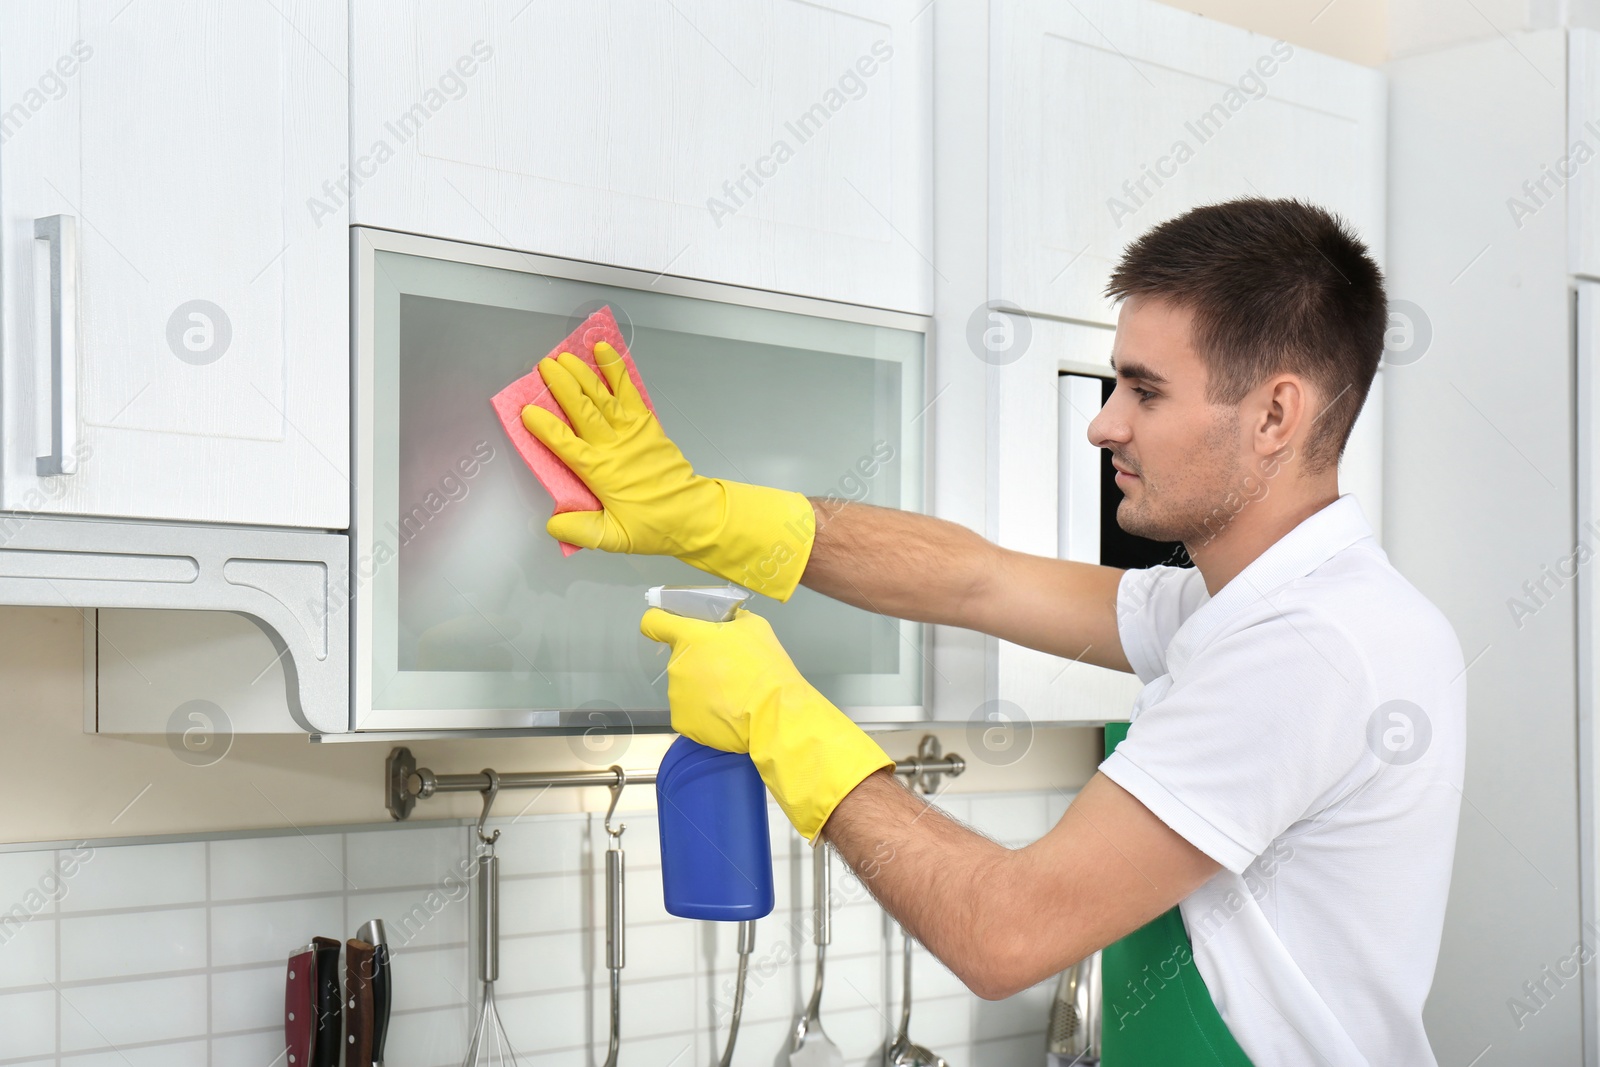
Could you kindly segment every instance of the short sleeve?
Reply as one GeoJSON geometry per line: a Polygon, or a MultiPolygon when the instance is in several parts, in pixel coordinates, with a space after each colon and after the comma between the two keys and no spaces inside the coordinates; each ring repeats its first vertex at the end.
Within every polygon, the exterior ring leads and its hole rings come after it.
{"type": "Polygon", "coordinates": [[[1197,568],[1160,565],[1152,567],[1126,570],[1119,581],[1116,608],[1119,637],[1124,653],[1138,678],[1146,684],[1166,673],[1166,649],[1183,621],[1208,599],[1203,577],[1197,568]]]}
{"type": "Polygon", "coordinates": [[[1167,825],[1230,871],[1240,873],[1290,826],[1316,811],[1335,790],[1346,788],[1353,774],[1374,763],[1365,747],[1366,721],[1375,707],[1360,654],[1340,629],[1306,612],[1289,609],[1216,637],[1187,663],[1164,696],[1141,711],[1118,748],[1100,766],[1100,771],[1134,796],[1167,825]]]}

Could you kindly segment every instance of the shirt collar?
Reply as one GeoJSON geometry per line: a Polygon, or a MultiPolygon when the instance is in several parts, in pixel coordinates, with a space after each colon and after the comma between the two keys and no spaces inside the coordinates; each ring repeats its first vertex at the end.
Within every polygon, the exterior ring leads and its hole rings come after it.
{"type": "Polygon", "coordinates": [[[1306,518],[1261,553],[1214,595],[1204,600],[1173,636],[1168,655],[1169,667],[1175,668],[1220,624],[1244,606],[1265,599],[1282,586],[1307,575],[1342,550],[1373,533],[1354,494],[1346,493],[1306,518]]]}

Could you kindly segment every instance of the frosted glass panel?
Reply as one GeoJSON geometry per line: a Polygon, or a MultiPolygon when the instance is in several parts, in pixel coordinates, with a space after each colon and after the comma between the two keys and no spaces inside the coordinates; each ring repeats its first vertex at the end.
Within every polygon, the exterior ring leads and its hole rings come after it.
{"type": "MultiPolygon", "coordinates": [[[[608,708],[665,712],[665,649],[637,634],[645,589],[657,583],[706,584],[716,579],[674,560],[583,551],[565,559],[544,529],[552,501],[512,449],[488,402],[602,303],[612,306],[668,433],[702,474],[917,510],[922,508],[923,332],[386,251],[375,258],[373,388],[373,523],[363,581],[372,625],[371,707],[378,710],[460,712],[608,708]]],[[[922,702],[922,627],[851,608],[802,589],[786,604],[759,598],[753,607],[768,618],[802,671],[828,697],[863,719],[908,717],[922,702]]]]}

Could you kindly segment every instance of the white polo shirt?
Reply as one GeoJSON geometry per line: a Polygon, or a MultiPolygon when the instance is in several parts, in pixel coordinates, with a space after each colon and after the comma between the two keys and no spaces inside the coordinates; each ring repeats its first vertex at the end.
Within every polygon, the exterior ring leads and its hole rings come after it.
{"type": "MultiPolygon", "coordinates": [[[[1458,640],[1445,616],[1398,573],[1378,546],[1354,496],[1345,494],[1299,524],[1211,597],[1197,569],[1163,566],[1125,572],[1117,597],[1118,631],[1128,660],[1145,686],[1133,706],[1129,735],[1099,768],[1190,842],[1224,868],[1180,905],[1199,972],[1236,1040],[1258,1067],[1424,1067],[1436,1064],[1421,1022],[1440,943],[1462,794],[1465,730],[1465,668],[1458,640]]],[[[1106,989],[1103,995],[1107,1028],[1160,990],[1106,989]]]]}

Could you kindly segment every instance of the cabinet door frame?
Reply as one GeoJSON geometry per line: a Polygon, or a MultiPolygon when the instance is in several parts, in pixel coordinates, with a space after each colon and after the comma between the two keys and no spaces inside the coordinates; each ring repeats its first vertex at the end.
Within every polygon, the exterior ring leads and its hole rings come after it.
{"type": "MultiPolygon", "coordinates": [[[[396,710],[372,708],[373,619],[361,590],[362,575],[373,554],[373,532],[377,526],[372,489],[377,451],[368,431],[374,424],[376,353],[375,255],[385,251],[531,273],[548,273],[568,279],[832,318],[914,331],[925,334],[922,389],[925,400],[933,395],[933,321],[926,316],[734,287],[719,283],[365,227],[351,228],[356,330],[351,386],[353,401],[353,470],[350,543],[350,594],[345,615],[352,634],[350,729],[357,732],[514,730],[545,734],[580,733],[603,727],[625,731],[658,732],[671,729],[667,710],[631,708],[599,713],[591,709],[449,709],[396,710]]],[[[844,707],[840,709],[864,726],[902,726],[926,721],[933,675],[930,626],[924,625],[914,647],[920,659],[921,704],[886,707],[844,707]]],[[[924,514],[929,513],[933,427],[919,416],[924,514]]]]}
{"type": "Polygon", "coordinates": [[[57,55],[78,60],[60,100],[50,100],[0,147],[0,240],[4,257],[0,350],[0,508],[21,513],[341,530],[347,525],[347,208],[316,215],[305,204],[348,160],[348,85],[328,55],[344,55],[347,22],[341,6],[291,13],[240,7],[199,25],[170,3],[122,11],[97,3],[76,8],[17,6],[0,15],[0,33],[17,43],[0,88],[39,75],[57,55]],[[59,214],[74,219],[80,248],[76,270],[65,264],[56,285],[76,302],[74,351],[64,351],[64,379],[78,388],[61,394],[62,420],[76,430],[78,463],[73,473],[51,473],[36,463],[52,433],[40,417],[51,400],[48,317],[36,306],[49,295],[34,220],[59,214]],[[264,79],[230,67],[226,53],[199,65],[176,62],[169,50],[208,32],[277,76],[264,79]],[[140,119],[125,120],[131,92],[145,100],[140,119]]]}

